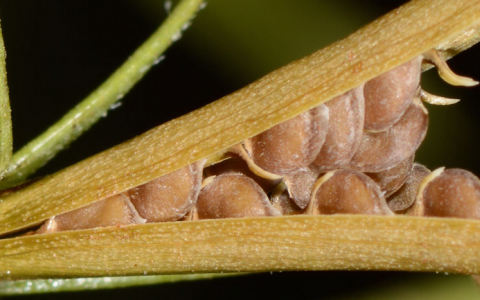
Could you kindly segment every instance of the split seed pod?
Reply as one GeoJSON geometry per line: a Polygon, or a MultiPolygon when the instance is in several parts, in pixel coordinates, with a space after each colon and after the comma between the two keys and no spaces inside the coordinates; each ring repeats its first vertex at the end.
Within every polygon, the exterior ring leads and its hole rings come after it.
{"type": "Polygon", "coordinates": [[[433,172],[436,176],[428,176],[422,184],[424,186],[420,189],[417,200],[416,205],[421,207],[416,210],[422,212],[426,216],[449,217],[480,219],[480,181],[475,175],[468,171],[460,169],[448,169],[444,170],[440,169],[433,172]]]}
{"type": "MultiPolygon", "coordinates": [[[[0,233],[5,234],[37,224],[51,216],[92,203],[114,191],[124,191],[200,159],[207,158],[212,161],[223,155],[230,146],[319,103],[338,95],[370,78],[396,66],[458,35],[479,21],[480,5],[471,1],[428,0],[411,2],[335,44],[283,68],[254,83],[246,88],[204,108],[163,125],[137,138],[69,168],[23,190],[9,195],[0,201],[0,233]],[[128,180],[122,180],[125,173],[130,175],[128,180]],[[81,197],[74,196],[82,191],[81,197]]],[[[200,222],[194,226],[180,222],[173,224],[154,224],[119,230],[102,229],[97,232],[98,240],[88,240],[89,233],[61,234],[46,237],[42,240],[50,245],[48,251],[42,251],[41,246],[29,237],[24,237],[20,246],[15,239],[5,239],[1,242],[3,278],[24,278],[79,275],[78,269],[60,267],[56,260],[71,261],[82,268],[81,275],[86,276],[141,274],[145,269],[154,273],[191,272],[215,270],[236,271],[240,262],[244,271],[263,271],[285,269],[320,270],[335,268],[342,269],[385,269],[431,271],[439,270],[478,273],[480,268],[475,256],[477,252],[478,223],[453,220],[426,220],[399,218],[298,218],[237,221],[200,222]],[[326,234],[334,238],[357,229],[354,242],[344,239],[324,247],[326,234]],[[230,237],[239,234],[244,237],[245,247],[238,248],[232,240],[217,237],[230,237]],[[28,263],[34,260],[48,267],[47,271],[39,267],[33,273],[28,263]],[[252,236],[251,232],[263,225],[272,233],[252,236]],[[99,257],[77,255],[106,247],[99,257]],[[248,260],[230,260],[249,251],[248,260]],[[123,236],[128,236],[129,247],[125,247],[123,236]],[[427,264],[422,255],[430,253],[427,264]],[[60,254],[55,258],[51,258],[51,253],[60,254]],[[445,239],[444,232],[448,232],[450,238],[445,239]],[[5,270],[12,270],[10,275],[5,274],[5,270]],[[344,251],[349,248],[360,251],[344,251]],[[197,241],[194,248],[191,240],[197,241]]]]}
{"type": "Polygon", "coordinates": [[[135,188],[131,190],[127,193],[140,216],[150,222],[161,222],[178,220],[185,216],[194,205],[200,191],[204,161],[201,161],[190,165],[135,188]]]}
{"type": "Polygon", "coordinates": [[[382,132],[364,132],[360,146],[350,162],[349,167],[362,172],[380,172],[388,169],[398,164],[414,154],[425,137],[428,125],[428,112],[418,98],[415,98],[400,120],[386,131],[382,132]]]}
{"type": "Polygon", "coordinates": [[[239,218],[241,217],[264,216],[276,216],[281,214],[277,210],[273,208],[267,196],[259,185],[252,179],[241,174],[223,174],[211,179],[207,178],[206,180],[211,181],[200,192],[197,203],[196,208],[199,219],[239,218]]]}
{"type": "Polygon", "coordinates": [[[421,183],[423,179],[432,172],[424,166],[417,163],[415,163],[411,171],[408,175],[403,185],[397,191],[387,198],[387,202],[390,208],[396,213],[404,213],[415,201],[421,183]]]}
{"type": "Polygon", "coordinates": [[[92,228],[145,223],[145,220],[140,217],[128,197],[124,194],[119,194],[91,204],[85,207],[53,217],[46,222],[36,233],[50,233],[69,230],[75,230],[92,228]]]}
{"type": "Polygon", "coordinates": [[[365,105],[365,125],[363,129],[376,132],[386,130],[398,121],[410,105],[414,97],[420,82],[421,65],[422,57],[418,56],[410,61],[366,82],[364,87],[365,105]]]}
{"type": "Polygon", "coordinates": [[[307,208],[306,213],[311,214],[359,214],[382,215],[389,215],[393,214],[389,208],[379,188],[373,180],[364,174],[357,171],[344,169],[328,172],[318,180],[312,193],[312,198],[307,208]]]}
{"type": "Polygon", "coordinates": [[[363,84],[333,99],[325,104],[329,109],[330,116],[327,135],[319,154],[310,166],[319,171],[328,171],[343,167],[350,161],[358,148],[362,139],[364,123],[365,106],[363,92],[363,84]]]}

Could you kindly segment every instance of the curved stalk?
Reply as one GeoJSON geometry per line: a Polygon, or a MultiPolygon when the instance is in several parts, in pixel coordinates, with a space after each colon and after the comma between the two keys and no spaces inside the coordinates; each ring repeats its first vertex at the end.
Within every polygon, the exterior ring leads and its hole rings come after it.
{"type": "Polygon", "coordinates": [[[9,165],[0,184],[0,189],[8,188],[22,182],[51,159],[93,125],[110,109],[111,105],[121,99],[158,61],[162,53],[177,39],[184,25],[190,21],[198,10],[204,0],[182,0],[166,20],[149,39],[134,52],[132,56],[99,87],[64,116],[56,123],[13,155],[12,161],[9,165]]]}

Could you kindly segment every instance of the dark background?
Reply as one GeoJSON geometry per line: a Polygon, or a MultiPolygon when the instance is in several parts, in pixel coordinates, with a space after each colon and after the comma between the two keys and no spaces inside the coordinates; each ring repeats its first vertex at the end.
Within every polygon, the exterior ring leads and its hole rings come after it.
{"type": "MultiPolygon", "coordinates": [[[[343,0],[330,1],[258,0],[211,0],[179,41],[167,51],[165,60],[153,69],[122,101],[122,105],[109,114],[37,174],[42,175],[54,172],[133,137],[153,127],[198,108],[238,89],[275,69],[344,37],[406,1],[365,1],[343,0]]],[[[166,16],[163,0],[119,0],[115,1],[57,0],[0,0],[0,15],[7,53],[7,66],[13,122],[14,146],[17,150],[52,124],[100,84],[153,32],[166,16]]],[[[237,296],[257,297],[271,295],[283,296],[285,290],[309,298],[318,298],[322,295],[346,296],[361,295],[379,282],[383,286],[388,283],[444,280],[444,275],[414,275],[406,273],[305,272],[222,279],[217,282],[189,283],[156,287],[130,289],[125,295],[147,292],[149,296],[156,293],[176,299],[193,297],[197,294],[218,298],[230,295],[233,290],[237,296]],[[252,291],[267,289],[257,293],[252,291]]],[[[466,168],[480,175],[478,130],[480,121],[478,117],[480,88],[465,88],[451,87],[440,81],[435,71],[429,71],[422,76],[422,86],[428,91],[436,94],[463,99],[460,103],[450,107],[428,107],[430,114],[430,128],[425,142],[417,153],[417,160],[432,169],[442,166],[466,168]]],[[[480,79],[478,56],[480,49],[476,46],[448,62],[457,73],[480,79]]],[[[110,291],[86,294],[101,297],[115,293],[110,291]]],[[[464,285],[464,277],[454,277],[464,285]]]]}

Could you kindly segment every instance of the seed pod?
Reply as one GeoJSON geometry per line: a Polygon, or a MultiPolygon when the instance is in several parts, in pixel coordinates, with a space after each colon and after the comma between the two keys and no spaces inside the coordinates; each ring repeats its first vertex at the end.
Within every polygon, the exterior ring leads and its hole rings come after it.
{"type": "Polygon", "coordinates": [[[310,201],[311,196],[311,192],[316,181],[318,177],[319,173],[312,170],[308,168],[304,168],[285,176],[284,181],[288,191],[289,195],[292,199],[299,207],[303,209],[307,206],[310,201]]]}
{"type": "Polygon", "coordinates": [[[199,219],[237,218],[253,216],[275,216],[280,214],[277,210],[273,208],[267,196],[260,186],[253,180],[241,174],[224,174],[214,177],[201,191],[199,195],[196,208],[199,219]]]}
{"type": "Polygon", "coordinates": [[[84,207],[54,217],[47,221],[36,233],[51,233],[61,231],[86,229],[91,228],[113,226],[145,223],[145,220],[140,217],[128,197],[124,194],[119,194],[100,201],[96,202],[84,207]]]}
{"type": "Polygon", "coordinates": [[[393,214],[389,208],[379,188],[372,179],[362,173],[352,170],[343,169],[329,172],[319,179],[315,185],[312,195],[312,200],[307,208],[306,212],[310,214],[359,214],[382,215],[389,215],[393,214]]]}
{"type": "MultiPolygon", "coordinates": [[[[246,162],[239,154],[235,153],[229,153],[230,157],[229,158],[218,163],[205,168],[204,173],[204,178],[221,175],[222,174],[239,173],[251,178],[258,184],[259,184],[266,193],[268,193],[274,189],[281,181],[281,177],[271,178],[265,178],[265,176],[259,176],[254,173],[249,167],[246,162]]],[[[242,145],[237,145],[240,147],[242,145]]]]}
{"type": "Polygon", "coordinates": [[[365,130],[374,131],[385,131],[398,121],[410,105],[414,97],[420,81],[421,63],[422,59],[420,56],[408,62],[366,82],[364,87],[365,107],[365,130]]]}
{"type": "Polygon", "coordinates": [[[405,183],[397,191],[387,198],[387,203],[392,211],[396,213],[405,213],[408,208],[411,207],[415,200],[421,183],[423,179],[431,173],[425,166],[415,163],[411,171],[406,178],[405,183]]]}
{"type": "Polygon", "coordinates": [[[283,215],[295,215],[303,213],[304,209],[301,209],[290,196],[287,187],[283,181],[273,190],[271,198],[273,207],[277,210],[283,215]]]}
{"type": "Polygon", "coordinates": [[[359,146],[362,138],[363,131],[365,106],[363,94],[363,84],[329,101],[325,104],[329,109],[330,116],[327,135],[319,154],[313,162],[311,168],[320,171],[327,171],[343,167],[349,162],[355,153],[359,146]]]}
{"type": "Polygon", "coordinates": [[[386,198],[390,196],[402,186],[412,170],[414,162],[414,154],[403,161],[396,165],[384,171],[376,173],[366,173],[366,175],[373,179],[380,188],[382,192],[386,198]]]}
{"type": "Polygon", "coordinates": [[[141,217],[146,219],[149,222],[158,222],[173,221],[181,219],[194,205],[201,187],[202,172],[204,160],[190,165],[140,186],[127,192],[133,204],[141,217]]]}
{"type": "Polygon", "coordinates": [[[324,105],[320,105],[287,121],[277,125],[245,141],[245,148],[255,163],[261,168],[269,172],[280,175],[284,175],[297,170],[299,168],[305,168],[316,158],[325,140],[328,129],[328,108],[324,105]]]}
{"type": "Polygon", "coordinates": [[[415,98],[413,102],[399,121],[395,124],[387,131],[375,133],[371,132],[364,132],[360,146],[350,162],[349,167],[362,172],[380,172],[388,169],[398,164],[402,161],[413,155],[425,137],[428,125],[428,112],[418,98],[415,98]]]}
{"type": "Polygon", "coordinates": [[[418,202],[423,205],[423,215],[428,216],[480,219],[480,180],[470,172],[460,169],[447,169],[433,177],[429,178],[421,192],[418,196],[420,198],[418,202]]]}

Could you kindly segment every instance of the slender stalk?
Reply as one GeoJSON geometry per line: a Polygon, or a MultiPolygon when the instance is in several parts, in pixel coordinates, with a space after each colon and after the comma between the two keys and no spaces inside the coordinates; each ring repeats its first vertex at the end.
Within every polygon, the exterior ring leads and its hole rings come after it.
{"type": "Polygon", "coordinates": [[[12,158],[12,135],[11,112],[9,100],[9,94],[7,82],[6,61],[6,53],[4,45],[3,36],[0,26],[0,175],[6,169],[12,158]]]}
{"type": "MultiPolygon", "coordinates": [[[[23,181],[50,160],[59,152],[86,131],[104,115],[114,103],[121,99],[158,61],[161,55],[178,37],[184,25],[192,19],[204,0],[182,0],[157,31],[142,45],[138,48],[132,56],[99,87],[86,98],[43,133],[14,154],[13,159],[4,175],[4,179],[0,184],[0,188],[7,188],[23,181]]],[[[0,122],[4,122],[2,117],[0,122]]]]}
{"type": "Polygon", "coordinates": [[[240,273],[232,273],[230,274],[196,274],[174,275],[135,276],[111,277],[85,278],[59,279],[44,279],[30,280],[8,281],[0,281],[0,296],[4,295],[25,295],[58,292],[67,292],[93,290],[121,288],[159,284],[180,282],[213,279],[219,277],[232,276],[242,274],[240,273]]]}

